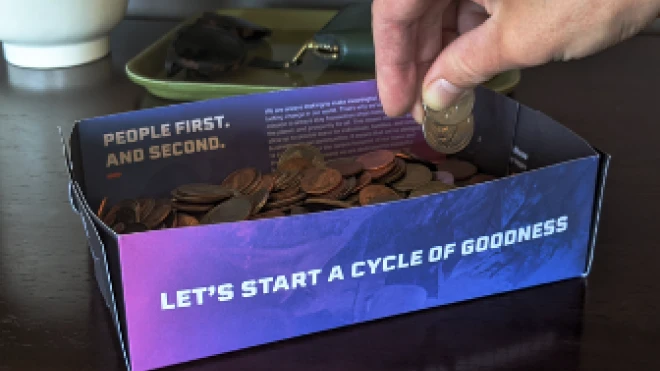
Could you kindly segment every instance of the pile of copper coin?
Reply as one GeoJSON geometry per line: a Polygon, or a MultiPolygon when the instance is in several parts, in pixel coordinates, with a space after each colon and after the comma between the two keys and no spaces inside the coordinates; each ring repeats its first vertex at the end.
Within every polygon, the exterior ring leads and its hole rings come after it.
{"type": "Polygon", "coordinates": [[[405,151],[376,150],[354,158],[346,158],[326,161],[319,150],[309,145],[290,146],[281,156],[275,170],[270,173],[264,173],[254,168],[239,169],[230,174],[219,184],[185,184],[171,191],[171,197],[159,199],[143,198],[124,200],[110,207],[103,201],[98,213],[103,222],[116,232],[122,234],[161,229],[289,216],[338,209],[342,209],[412,198],[449,191],[455,188],[493,180],[494,176],[478,172],[478,168],[470,162],[451,158],[435,163],[427,161],[405,151]]]}

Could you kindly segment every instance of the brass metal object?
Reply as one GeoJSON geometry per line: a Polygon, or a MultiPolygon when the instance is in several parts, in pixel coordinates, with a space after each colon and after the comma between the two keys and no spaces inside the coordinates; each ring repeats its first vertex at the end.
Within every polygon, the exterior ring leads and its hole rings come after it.
{"type": "Polygon", "coordinates": [[[289,68],[300,65],[305,54],[309,52],[313,53],[318,57],[324,59],[337,59],[339,55],[339,50],[338,46],[320,43],[311,40],[303,45],[299,51],[298,51],[291,60],[292,61],[284,62],[284,68],[289,68]]]}
{"type": "Polygon", "coordinates": [[[474,134],[474,118],[472,114],[475,101],[475,95],[473,90],[468,90],[455,104],[444,110],[440,111],[436,111],[424,104],[424,117],[422,125],[425,139],[431,148],[439,152],[446,154],[454,154],[461,151],[468,146],[471,141],[474,134]]]}

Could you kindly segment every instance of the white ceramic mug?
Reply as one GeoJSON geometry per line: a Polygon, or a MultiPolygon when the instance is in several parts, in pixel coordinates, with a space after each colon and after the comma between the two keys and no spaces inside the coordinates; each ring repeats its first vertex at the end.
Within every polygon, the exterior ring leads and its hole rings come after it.
{"type": "Polygon", "coordinates": [[[78,65],[102,58],[109,52],[109,33],[123,18],[127,10],[128,0],[0,0],[0,39],[3,43],[4,58],[13,65],[31,68],[57,68],[78,65]]]}

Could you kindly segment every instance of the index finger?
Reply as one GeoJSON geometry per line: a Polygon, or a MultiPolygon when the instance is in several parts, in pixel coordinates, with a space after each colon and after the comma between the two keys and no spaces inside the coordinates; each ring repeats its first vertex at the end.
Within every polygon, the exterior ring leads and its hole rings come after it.
{"type": "Polygon", "coordinates": [[[376,71],[376,77],[380,99],[386,114],[392,116],[399,116],[409,111],[413,104],[417,94],[416,58],[417,36],[417,21],[422,15],[432,0],[374,0],[372,4],[372,25],[375,51],[376,71]]]}

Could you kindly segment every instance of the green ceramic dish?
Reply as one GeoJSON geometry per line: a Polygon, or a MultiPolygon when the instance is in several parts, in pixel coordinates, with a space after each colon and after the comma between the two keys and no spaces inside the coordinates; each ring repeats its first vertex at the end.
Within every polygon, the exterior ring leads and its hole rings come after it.
{"type": "MultiPolygon", "coordinates": [[[[374,78],[373,73],[355,72],[328,68],[324,62],[309,54],[294,71],[266,70],[246,67],[229,75],[221,81],[185,81],[180,77],[166,78],[164,65],[167,49],[176,33],[180,28],[198,18],[192,17],[173,29],[128,62],[126,66],[126,72],[130,80],[146,89],[153,95],[159,98],[177,101],[192,101],[237,95],[266,92],[297,87],[365,80],[374,78]]],[[[248,9],[225,9],[217,11],[218,13],[242,18],[271,29],[273,32],[267,43],[252,51],[256,55],[277,60],[290,60],[307,40],[335,16],[336,11],[326,10],[283,9],[279,8],[266,9],[250,8],[248,9]]],[[[500,75],[485,84],[489,88],[502,93],[509,93],[520,81],[520,71],[511,71],[500,75]]]]}

